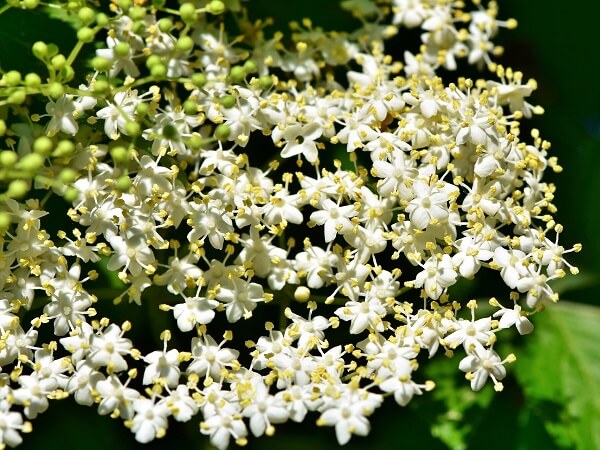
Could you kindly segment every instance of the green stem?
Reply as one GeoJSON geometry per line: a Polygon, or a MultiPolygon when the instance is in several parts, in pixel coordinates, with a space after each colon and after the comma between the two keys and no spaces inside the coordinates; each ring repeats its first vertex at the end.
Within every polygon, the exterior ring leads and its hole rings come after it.
{"type": "Polygon", "coordinates": [[[78,54],[81,50],[83,48],[84,42],[82,41],[78,41],[67,58],[66,63],[67,66],[71,66],[78,54]]]}

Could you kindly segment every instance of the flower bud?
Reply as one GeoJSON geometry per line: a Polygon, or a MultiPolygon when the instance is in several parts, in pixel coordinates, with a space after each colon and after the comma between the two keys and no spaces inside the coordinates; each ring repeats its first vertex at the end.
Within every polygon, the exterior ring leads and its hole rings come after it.
{"type": "Polygon", "coordinates": [[[14,70],[13,70],[6,72],[3,78],[7,85],[10,86],[18,86],[21,82],[22,80],[21,75],[18,71],[14,70]]]}
{"type": "Polygon", "coordinates": [[[129,16],[134,20],[141,20],[145,19],[146,14],[146,10],[144,7],[140,6],[135,6],[129,10],[129,16]]]}
{"type": "Polygon", "coordinates": [[[79,195],[79,191],[75,188],[73,186],[69,186],[64,192],[63,194],[63,198],[68,202],[73,202],[77,199],[79,195]]]}
{"type": "Polygon", "coordinates": [[[41,136],[36,139],[33,144],[33,151],[43,156],[48,156],[53,148],[53,142],[49,137],[45,136],[41,136]]]}
{"type": "Polygon", "coordinates": [[[170,31],[173,27],[173,23],[171,19],[169,18],[163,18],[158,21],[157,25],[160,30],[161,31],[165,33],[170,31]]]}
{"type": "Polygon", "coordinates": [[[11,181],[6,192],[6,196],[10,198],[16,199],[24,197],[29,191],[29,183],[24,180],[19,179],[11,181]]]}
{"type": "Polygon", "coordinates": [[[186,114],[191,115],[195,115],[197,112],[197,102],[193,100],[186,100],[183,105],[183,109],[185,113],[186,114]]]}
{"type": "Polygon", "coordinates": [[[219,99],[219,103],[224,107],[226,108],[230,108],[234,106],[236,102],[236,100],[234,96],[230,95],[225,95],[219,99]]]}
{"type": "Polygon", "coordinates": [[[71,155],[75,151],[75,146],[72,141],[68,140],[69,139],[65,139],[60,141],[57,145],[55,149],[52,153],[52,156],[57,158],[64,157],[71,155]]]}
{"type": "Polygon", "coordinates": [[[56,81],[49,84],[48,88],[48,92],[51,98],[56,100],[57,99],[61,96],[62,96],[64,92],[64,88],[62,84],[56,81]]]}
{"type": "Polygon", "coordinates": [[[271,88],[273,84],[273,80],[271,76],[269,75],[266,75],[259,77],[258,82],[260,88],[264,90],[271,88]]]}
{"type": "Polygon", "coordinates": [[[85,26],[89,24],[94,20],[95,16],[95,11],[88,7],[82,7],[78,12],[78,16],[85,26]]]}
{"type": "Polygon", "coordinates": [[[118,6],[125,12],[126,12],[131,8],[132,4],[132,0],[118,0],[118,6]]]}
{"type": "Polygon", "coordinates": [[[243,66],[243,68],[246,74],[249,74],[256,73],[258,69],[256,63],[252,60],[248,59],[250,60],[246,60],[243,66]]]}
{"type": "Polygon", "coordinates": [[[195,6],[191,3],[185,3],[181,5],[179,10],[182,20],[187,23],[191,23],[195,21],[197,17],[197,14],[195,6]]]}
{"type": "Polygon", "coordinates": [[[60,182],[66,185],[72,183],[77,179],[78,175],[77,171],[71,168],[65,168],[63,169],[62,169],[57,178],[61,181],[60,182]]]}
{"type": "Polygon", "coordinates": [[[39,75],[35,73],[31,72],[32,73],[28,73],[25,77],[25,85],[29,88],[35,89],[39,87],[41,84],[41,79],[39,75]]]}
{"type": "Polygon", "coordinates": [[[10,226],[11,222],[11,218],[10,214],[4,211],[0,212],[0,232],[3,232],[7,230],[10,226]]]}
{"type": "Polygon", "coordinates": [[[107,80],[99,79],[101,80],[96,80],[96,81],[93,88],[94,93],[102,95],[106,93],[110,90],[110,85],[107,80]]]}
{"type": "Polygon", "coordinates": [[[14,91],[8,96],[7,101],[8,103],[13,104],[19,105],[23,103],[25,100],[27,95],[24,89],[19,89],[14,91]]]}
{"type": "Polygon", "coordinates": [[[128,56],[130,51],[130,47],[128,43],[124,42],[119,42],[115,45],[114,50],[114,52],[117,57],[122,58],[128,56]]]}
{"type": "Polygon", "coordinates": [[[148,104],[148,103],[141,102],[136,105],[136,114],[142,117],[146,116],[148,113],[150,109],[150,107],[148,104]]]}
{"type": "Polygon", "coordinates": [[[178,39],[176,46],[177,50],[184,52],[186,52],[192,49],[194,45],[194,43],[191,37],[187,36],[183,36],[178,39]]]}
{"type": "Polygon", "coordinates": [[[164,79],[167,75],[167,68],[165,65],[161,64],[154,64],[150,70],[151,75],[156,79],[161,80],[159,79],[164,79]]]}
{"type": "Polygon", "coordinates": [[[32,49],[33,54],[38,58],[43,60],[47,56],[48,52],[48,48],[46,44],[42,41],[38,41],[33,44],[32,49]]]}
{"type": "Polygon", "coordinates": [[[87,27],[81,27],[77,32],[77,39],[82,42],[87,43],[93,42],[95,35],[94,31],[91,28],[87,27]]]}
{"type": "Polygon", "coordinates": [[[111,61],[103,57],[97,56],[95,56],[92,60],[92,66],[96,71],[101,72],[106,72],[110,70],[112,66],[112,65],[111,61]]]}
{"type": "Polygon", "coordinates": [[[195,86],[200,88],[204,86],[205,85],[207,81],[206,76],[202,73],[196,73],[192,75],[192,82],[195,86]]]}
{"type": "Polygon", "coordinates": [[[232,67],[229,74],[229,78],[231,82],[236,84],[241,83],[244,79],[246,75],[246,73],[243,67],[238,65],[232,67]]]}
{"type": "Polygon", "coordinates": [[[225,124],[220,124],[215,128],[214,133],[214,137],[222,141],[227,140],[231,132],[231,129],[229,125],[225,124]]]}
{"type": "Polygon", "coordinates": [[[37,153],[31,153],[25,155],[19,160],[15,166],[17,169],[27,171],[25,172],[35,173],[39,168],[43,166],[44,162],[44,157],[37,153]]]}
{"type": "Polygon", "coordinates": [[[57,71],[61,70],[65,65],[66,64],[66,60],[65,56],[61,54],[57,54],[57,55],[51,58],[50,62],[52,69],[56,70],[57,71]]]}
{"type": "Polygon", "coordinates": [[[140,125],[136,122],[131,121],[126,123],[125,128],[125,133],[129,136],[135,137],[141,135],[141,129],[140,125]]]}
{"type": "Polygon", "coordinates": [[[211,0],[207,5],[205,9],[211,14],[216,15],[222,14],[225,10],[225,4],[220,0],[211,0]]]}
{"type": "Polygon", "coordinates": [[[38,0],[23,0],[22,3],[23,6],[27,9],[34,9],[39,6],[40,1],[38,0]]]}
{"type": "Polygon", "coordinates": [[[4,120],[0,119],[0,137],[1,137],[5,135],[7,129],[6,124],[4,120]]]}
{"type": "Polygon", "coordinates": [[[146,68],[147,66],[150,70],[153,66],[160,64],[162,64],[161,59],[158,55],[153,55],[155,54],[151,55],[146,59],[146,68]]]}
{"type": "Polygon", "coordinates": [[[117,180],[115,185],[117,189],[123,192],[127,191],[131,188],[132,184],[132,182],[129,176],[128,175],[124,175],[120,177],[117,180]]]}
{"type": "Polygon", "coordinates": [[[110,150],[110,154],[115,164],[125,164],[129,162],[130,158],[130,153],[125,147],[121,146],[116,146],[118,147],[115,147],[110,150]]]}
{"type": "Polygon", "coordinates": [[[0,166],[8,168],[10,168],[14,166],[18,160],[18,154],[13,151],[9,150],[5,150],[0,152],[0,166]]]}
{"type": "Polygon", "coordinates": [[[96,22],[98,26],[103,28],[104,27],[108,25],[109,21],[109,19],[107,15],[103,13],[98,13],[96,16],[96,22]]]}

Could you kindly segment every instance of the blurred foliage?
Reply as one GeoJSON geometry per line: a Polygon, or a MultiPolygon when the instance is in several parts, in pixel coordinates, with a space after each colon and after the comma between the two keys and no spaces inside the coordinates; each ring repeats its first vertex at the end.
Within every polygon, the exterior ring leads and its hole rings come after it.
{"type": "MultiPolygon", "coordinates": [[[[481,393],[472,393],[457,367],[460,356],[426,366],[425,375],[441,381],[433,392],[418,398],[406,408],[398,407],[391,399],[372,416],[372,431],[368,438],[355,438],[344,448],[353,449],[423,448],[428,449],[546,449],[571,448],[585,450],[600,449],[600,351],[597,345],[600,316],[600,307],[563,302],[534,317],[536,331],[525,339],[514,338],[512,345],[500,349],[503,356],[514,349],[519,359],[508,371],[516,375],[505,380],[505,391],[497,395],[489,385],[481,393]]],[[[599,3],[586,4],[584,9],[538,0],[504,0],[500,2],[500,17],[516,17],[521,25],[514,31],[503,31],[499,40],[507,49],[501,63],[536,79],[540,86],[534,98],[547,112],[533,123],[553,145],[552,152],[558,156],[566,171],[548,177],[557,184],[558,216],[566,228],[560,239],[568,246],[581,241],[585,250],[569,258],[582,269],[582,277],[562,279],[558,290],[569,291],[571,299],[580,303],[599,304],[598,277],[600,273],[600,241],[598,237],[600,178],[597,174],[600,161],[600,88],[595,67],[599,3]]],[[[101,450],[109,448],[150,450],[166,448],[211,449],[192,421],[185,425],[171,421],[167,440],[140,445],[120,422],[96,415],[95,409],[78,406],[71,400],[52,402],[49,411],[34,422],[34,433],[26,437],[22,449],[101,450]]],[[[67,52],[75,42],[74,23],[40,9],[33,12],[12,10],[0,15],[0,69],[43,72],[44,68],[30,53],[31,44],[37,40],[53,42],[67,52]]],[[[283,29],[289,21],[310,17],[315,25],[327,29],[352,30],[357,22],[350,14],[342,12],[337,1],[307,0],[286,3],[284,8],[275,8],[272,0],[253,0],[250,10],[253,17],[274,16],[276,24],[283,29]]],[[[319,429],[306,423],[279,426],[275,438],[250,439],[249,449],[328,449],[336,446],[333,429],[319,429]]],[[[84,74],[85,58],[78,58],[79,75],[84,74]]],[[[83,56],[93,54],[93,45],[87,45],[83,56]]]]}

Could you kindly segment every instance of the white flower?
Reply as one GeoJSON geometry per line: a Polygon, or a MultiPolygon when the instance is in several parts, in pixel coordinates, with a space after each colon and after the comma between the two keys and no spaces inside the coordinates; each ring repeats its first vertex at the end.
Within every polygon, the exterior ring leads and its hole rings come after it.
{"type": "Polygon", "coordinates": [[[226,341],[222,341],[219,345],[211,336],[205,335],[201,337],[193,338],[191,342],[192,352],[192,361],[187,369],[187,373],[195,373],[200,376],[210,376],[214,379],[219,379],[221,374],[221,369],[230,367],[239,355],[237,350],[222,347],[226,341]]]}
{"type": "Polygon", "coordinates": [[[318,152],[316,140],[321,136],[322,132],[320,124],[316,122],[311,122],[305,125],[297,124],[282,126],[283,130],[282,132],[278,126],[274,129],[272,137],[275,142],[283,139],[286,143],[284,147],[281,151],[281,157],[288,158],[293,156],[302,155],[309,163],[314,163],[318,157],[318,152]]]}
{"type": "Polygon", "coordinates": [[[215,312],[213,310],[220,304],[215,300],[209,299],[205,297],[196,296],[192,297],[185,297],[185,303],[180,303],[172,307],[174,316],[177,321],[177,325],[180,330],[184,332],[190,331],[197,325],[210,323],[215,316],[215,312]]]}
{"type": "Polygon", "coordinates": [[[492,348],[487,349],[480,346],[472,347],[472,354],[470,354],[460,361],[459,367],[463,372],[467,372],[466,377],[470,381],[471,387],[474,391],[478,391],[482,389],[489,377],[493,380],[495,390],[502,390],[502,383],[499,382],[506,376],[506,370],[503,364],[511,359],[502,361],[496,352],[492,348]]]}
{"type": "Polygon", "coordinates": [[[414,284],[415,287],[423,287],[427,295],[434,300],[438,299],[445,289],[456,282],[457,274],[453,265],[451,258],[447,253],[438,258],[436,255],[429,257],[423,266],[423,270],[417,274],[414,284]]]}
{"type": "Polygon", "coordinates": [[[519,334],[524,335],[531,333],[533,331],[534,327],[527,317],[522,311],[521,306],[515,303],[513,309],[504,308],[502,305],[500,310],[494,313],[493,317],[500,317],[499,324],[498,323],[499,328],[506,329],[514,325],[518,329],[519,334]]]}
{"type": "Polygon", "coordinates": [[[46,112],[51,118],[50,122],[47,125],[47,133],[53,135],[60,131],[73,135],[77,134],[79,127],[75,119],[74,114],[76,110],[76,106],[70,96],[64,94],[55,102],[49,99],[46,105],[46,112]]]}
{"type": "Polygon", "coordinates": [[[133,408],[135,414],[131,422],[131,431],[135,433],[135,439],[141,443],[147,443],[156,438],[159,438],[165,435],[168,424],[167,418],[170,414],[169,408],[163,403],[144,398],[137,398],[133,400],[133,408]]]}
{"type": "Polygon", "coordinates": [[[318,225],[323,225],[324,233],[326,242],[332,241],[338,233],[340,234],[344,234],[352,230],[353,225],[349,218],[356,216],[357,214],[356,208],[352,205],[341,206],[329,199],[324,199],[321,204],[320,210],[313,212],[310,217],[310,220],[318,225]]]}

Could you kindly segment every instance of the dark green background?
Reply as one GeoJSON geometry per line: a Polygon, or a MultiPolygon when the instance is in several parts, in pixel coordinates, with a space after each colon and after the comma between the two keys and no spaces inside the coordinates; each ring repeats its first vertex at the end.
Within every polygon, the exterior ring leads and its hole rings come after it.
{"type": "MultiPolygon", "coordinates": [[[[584,243],[584,251],[570,258],[585,275],[564,297],[582,303],[599,304],[596,278],[600,271],[600,200],[600,88],[598,64],[600,37],[598,21],[600,7],[592,1],[567,3],[556,0],[500,0],[500,17],[517,17],[520,26],[514,31],[503,31],[499,41],[507,49],[501,63],[524,72],[526,77],[534,77],[540,85],[534,99],[545,108],[546,114],[533,123],[552,144],[551,152],[558,157],[565,172],[548,177],[558,185],[556,203],[559,208],[556,220],[566,226],[561,241],[566,247],[578,242],[584,243]]],[[[34,421],[34,433],[25,437],[24,449],[98,450],[110,448],[127,449],[200,449],[209,448],[193,423],[182,426],[171,421],[167,440],[154,442],[146,446],[139,445],[120,422],[98,416],[94,409],[81,407],[68,400],[53,403],[49,411],[34,421]]],[[[514,378],[506,380],[506,391],[499,395],[486,390],[481,395],[481,402],[492,401],[491,408],[480,409],[474,401],[464,413],[464,424],[472,429],[469,449],[548,449],[559,448],[544,429],[540,418],[551,416],[560,417],[563,405],[555,403],[535,404],[524,394],[514,378]]],[[[400,408],[390,401],[372,416],[373,430],[368,438],[354,438],[346,448],[401,449],[442,449],[446,447],[429,433],[430,424],[444,411],[444,404],[433,394],[427,394],[406,408],[400,408]]],[[[40,15],[6,15],[0,16],[0,65],[2,69],[23,68],[32,62],[25,59],[32,41],[42,39],[68,43],[71,31],[59,23],[52,25],[40,15]]],[[[256,0],[249,5],[252,16],[273,15],[279,24],[307,17],[327,29],[351,29],[354,23],[348,14],[341,12],[335,0],[310,0],[283,2],[256,0]]],[[[325,449],[337,447],[333,431],[306,424],[280,426],[274,438],[249,439],[251,449],[325,449]]]]}

